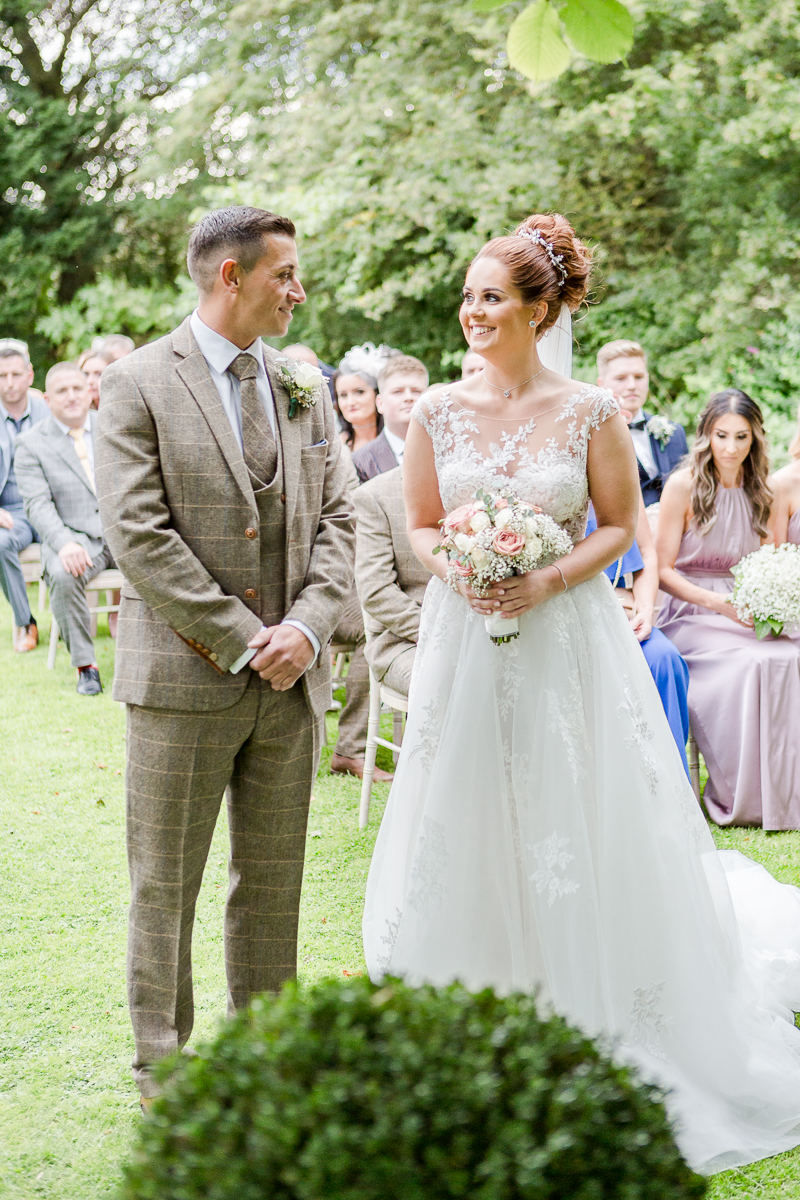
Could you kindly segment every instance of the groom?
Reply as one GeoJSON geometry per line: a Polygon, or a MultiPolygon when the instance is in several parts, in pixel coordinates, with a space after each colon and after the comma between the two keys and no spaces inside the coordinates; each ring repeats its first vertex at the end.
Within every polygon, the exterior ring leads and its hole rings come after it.
{"type": "Polygon", "coordinates": [[[191,942],[195,905],[222,798],[226,793],[230,836],[229,886],[225,914],[225,951],[229,1014],[243,1007],[256,992],[276,989],[295,973],[298,914],[309,800],[319,756],[321,723],[330,701],[329,643],[353,578],[354,522],[332,409],[324,387],[289,419],[291,392],[275,354],[260,338],[286,335],[294,306],[304,302],[292,221],[259,209],[233,206],[206,215],[190,235],[187,263],[200,297],[199,308],[171,334],[110,365],[103,374],[95,461],[99,503],[108,544],[125,579],[118,631],[114,697],[127,703],[127,837],[132,890],[128,954],[129,1001],[136,1045],[133,1073],[144,1101],[157,1094],[151,1064],[187,1043],[193,1024],[191,942]]]}

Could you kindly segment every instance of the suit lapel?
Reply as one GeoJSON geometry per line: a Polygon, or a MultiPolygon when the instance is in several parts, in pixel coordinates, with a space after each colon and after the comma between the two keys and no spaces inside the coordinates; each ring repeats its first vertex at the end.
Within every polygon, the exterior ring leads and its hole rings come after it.
{"type": "Polygon", "coordinates": [[[188,350],[187,354],[177,366],[176,370],[203,414],[217,442],[240,489],[255,510],[255,499],[243,456],[205,360],[186,322],[175,333],[189,334],[189,345],[184,337],[180,341],[173,337],[173,344],[177,351],[188,350]]]}
{"type": "MultiPolygon", "coordinates": [[[[85,472],[78,458],[72,439],[60,429],[51,414],[45,427],[45,434],[50,440],[53,447],[67,465],[74,473],[89,493],[95,499],[95,494],[92,490],[85,472]]],[[[94,437],[96,430],[95,421],[91,421],[91,429],[94,437]]]]}
{"type": "Polygon", "coordinates": [[[288,416],[290,397],[286,387],[282,381],[277,365],[272,358],[268,348],[264,347],[263,357],[272,392],[275,412],[276,429],[280,442],[283,464],[283,492],[286,498],[285,507],[286,529],[290,530],[295,514],[301,465],[302,430],[305,424],[302,418],[303,409],[299,408],[295,418],[290,420],[288,416]]]}

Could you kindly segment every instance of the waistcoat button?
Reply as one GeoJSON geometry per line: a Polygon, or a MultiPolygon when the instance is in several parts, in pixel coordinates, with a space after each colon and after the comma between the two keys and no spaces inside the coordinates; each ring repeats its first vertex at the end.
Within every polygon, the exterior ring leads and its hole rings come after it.
{"type": "Polygon", "coordinates": [[[281,502],[284,504],[286,503],[286,497],[285,493],[282,493],[280,497],[281,502]]]}
{"type": "Polygon", "coordinates": [[[257,534],[256,530],[249,526],[245,531],[245,535],[248,539],[252,539],[256,538],[257,534]]]}
{"type": "Polygon", "coordinates": [[[256,597],[256,590],[252,588],[247,588],[244,593],[245,598],[252,599],[256,597]]]}

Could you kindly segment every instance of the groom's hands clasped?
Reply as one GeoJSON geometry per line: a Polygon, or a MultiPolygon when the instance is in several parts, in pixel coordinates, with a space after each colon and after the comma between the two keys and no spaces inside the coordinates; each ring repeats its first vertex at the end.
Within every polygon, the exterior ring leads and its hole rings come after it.
{"type": "Polygon", "coordinates": [[[262,628],[248,644],[248,648],[257,648],[258,652],[250,661],[249,666],[259,673],[260,677],[269,682],[274,690],[281,691],[290,689],[313,661],[316,652],[308,638],[294,625],[280,624],[262,628]]]}

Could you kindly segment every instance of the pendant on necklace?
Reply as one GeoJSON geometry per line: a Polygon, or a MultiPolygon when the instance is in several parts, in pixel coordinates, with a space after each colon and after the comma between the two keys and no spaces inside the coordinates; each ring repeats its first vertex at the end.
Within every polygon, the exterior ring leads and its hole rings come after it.
{"type": "Polygon", "coordinates": [[[510,394],[510,391],[504,391],[504,393],[503,393],[505,398],[509,398],[510,394]]]}

